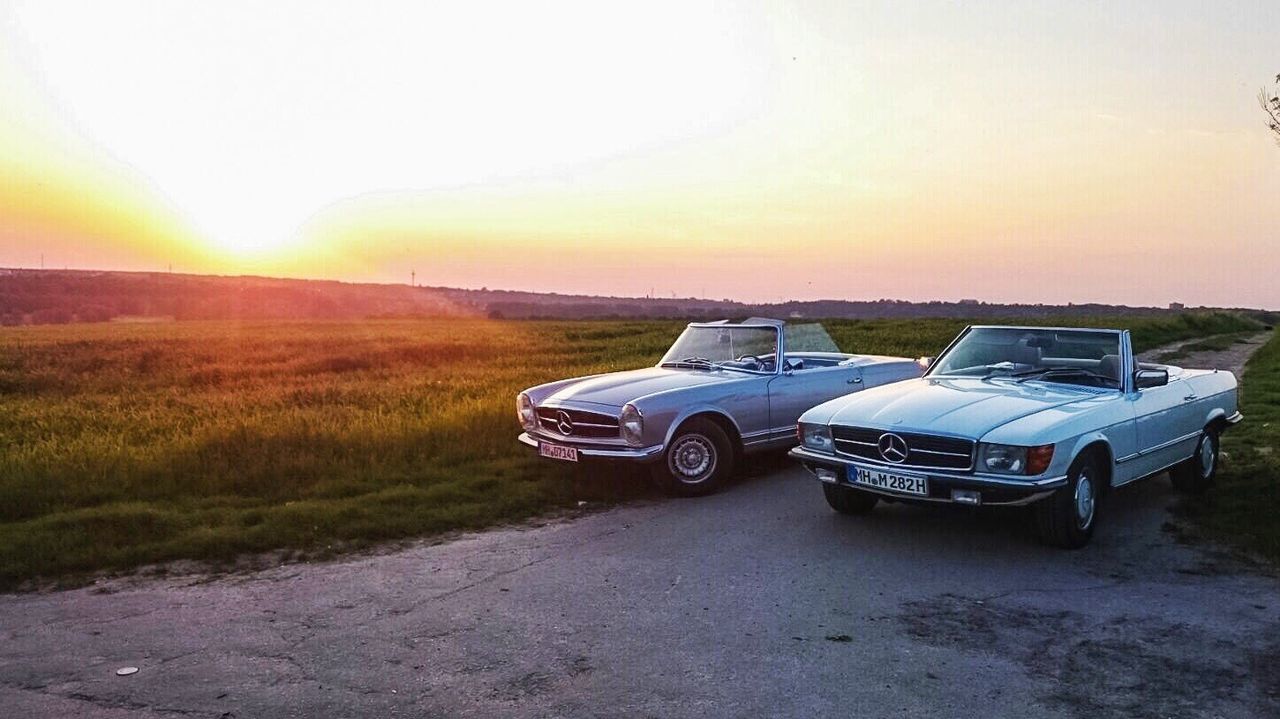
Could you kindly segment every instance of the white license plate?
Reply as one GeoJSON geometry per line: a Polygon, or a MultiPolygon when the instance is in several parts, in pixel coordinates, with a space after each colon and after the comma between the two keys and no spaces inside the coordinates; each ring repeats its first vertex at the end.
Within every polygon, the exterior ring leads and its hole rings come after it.
{"type": "Polygon", "coordinates": [[[540,442],[538,447],[540,456],[563,461],[578,462],[578,451],[576,448],[563,446],[540,442]]]}
{"type": "Polygon", "coordinates": [[[900,493],[924,496],[928,496],[928,481],[926,477],[857,467],[849,467],[849,481],[854,484],[900,493]]]}

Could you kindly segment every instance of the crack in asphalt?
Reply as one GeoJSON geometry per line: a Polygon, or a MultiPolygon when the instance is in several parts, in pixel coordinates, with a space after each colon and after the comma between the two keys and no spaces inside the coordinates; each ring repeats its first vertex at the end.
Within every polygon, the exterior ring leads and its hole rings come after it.
{"type": "MultiPolygon", "coordinates": [[[[546,555],[529,561],[512,568],[493,572],[480,579],[429,597],[428,601],[437,601],[448,598],[490,582],[495,579],[511,575],[560,556],[553,551],[549,551],[546,555]]],[[[629,526],[605,530],[585,537],[583,541],[558,543],[543,545],[535,545],[536,549],[554,550],[566,546],[581,546],[602,538],[611,536],[627,529],[629,526]]],[[[470,558],[478,555],[491,554],[500,550],[495,548],[467,556],[470,558]]]]}
{"type": "Polygon", "coordinates": [[[1113,588],[1133,583],[1128,579],[1116,580],[1118,581],[1089,586],[1075,587],[1045,588],[1017,588],[990,595],[984,596],[975,601],[979,603],[1005,598],[1019,594],[1037,593],[1046,594],[1055,594],[1086,591],[1094,591],[1113,588]]]}
{"type": "Polygon", "coordinates": [[[41,622],[46,626],[81,626],[104,625],[151,615],[161,610],[161,607],[155,607],[150,609],[138,612],[104,618],[91,619],[80,617],[69,617],[41,622]]]}
{"type": "Polygon", "coordinates": [[[1158,719],[1186,714],[1223,716],[1223,706],[1247,707],[1248,715],[1280,715],[1280,692],[1275,692],[1269,672],[1254,671],[1261,656],[1280,645],[1280,622],[1251,635],[1213,634],[1200,627],[1158,617],[1121,614],[1100,620],[1075,610],[1006,605],[993,606],[971,598],[948,594],[908,603],[897,618],[910,637],[930,645],[1014,659],[1031,675],[1046,683],[1041,698],[1047,705],[1056,706],[1081,719],[1110,716],[1158,719]]]}
{"type": "Polygon", "coordinates": [[[144,702],[106,698],[79,691],[60,692],[49,689],[47,685],[37,685],[19,682],[0,681],[0,685],[21,691],[26,691],[58,699],[82,702],[105,709],[118,709],[130,711],[146,711],[154,713],[198,717],[219,717],[224,714],[220,712],[161,706],[144,702]]]}

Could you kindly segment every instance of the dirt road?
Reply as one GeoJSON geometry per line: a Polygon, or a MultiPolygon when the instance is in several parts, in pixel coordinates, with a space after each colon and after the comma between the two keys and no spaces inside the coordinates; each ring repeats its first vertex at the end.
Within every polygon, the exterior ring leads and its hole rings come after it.
{"type": "Polygon", "coordinates": [[[108,717],[358,717],[645,716],[660,717],[823,716],[1079,717],[1280,716],[1280,580],[1207,547],[1179,545],[1164,527],[1174,494],[1163,477],[1113,494],[1091,547],[1072,553],[1039,546],[1018,512],[975,512],[890,505],[860,519],[830,512],[814,480],[779,458],[720,495],[699,500],[646,502],[536,527],[500,530],[341,562],[291,565],[243,576],[107,582],[70,592],[0,596],[0,705],[7,716],[108,717]],[[115,675],[125,665],[140,668],[130,676],[115,675]]]}

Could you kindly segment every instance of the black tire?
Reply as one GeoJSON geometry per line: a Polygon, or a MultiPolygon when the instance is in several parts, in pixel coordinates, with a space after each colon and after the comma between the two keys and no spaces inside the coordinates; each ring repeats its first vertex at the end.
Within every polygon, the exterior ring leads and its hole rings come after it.
{"type": "Polygon", "coordinates": [[[715,422],[702,418],[694,418],[685,422],[675,434],[660,460],[651,465],[651,474],[656,485],[668,494],[687,497],[711,494],[721,488],[733,471],[736,462],[734,446],[725,431],[715,422]]]}
{"type": "Polygon", "coordinates": [[[830,507],[841,514],[850,515],[861,515],[869,513],[878,502],[878,498],[875,494],[837,485],[823,484],[822,486],[825,498],[830,507]]]}
{"type": "Polygon", "coordinates": [[[1213,485],[1220,460],[1219,435],[1213,428],[1206,428],[1199,438],[1195,453],[1192,457],[1170,469],[1170,478],[1174,487],[1181,492],[1196,495],[1204,493],[1213,485]]]}
{"type": "Polygon", "coordinates": [[[1066,549],[1078,549],[1088,544],[1092,537],[1098,520],[1098,500],[1103,490],[1106,479],[1100,461],[1094,455],[1086,455],[1075,459],[1068,473],[1068,484],[1033,506],[1038,534],[1042,542],[1048,545],[1066,549]]]}

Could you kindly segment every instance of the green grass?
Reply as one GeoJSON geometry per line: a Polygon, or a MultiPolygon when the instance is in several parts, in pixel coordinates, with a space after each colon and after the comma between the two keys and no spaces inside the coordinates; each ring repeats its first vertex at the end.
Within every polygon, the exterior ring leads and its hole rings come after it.
{"type": "MultiPolygon", "coordinates": [[[[282,549],[314,553],[518,520],[586,499],[609,501],[628,495],[635,478],[593,479],[537,459],[515,441],[514,395],[522,388],[552,379],[649,365],[661,355],[682,327],[676,322],[509,322],[466,320],[390,320],[364,322],[105,324],[0,329],[0,587],[13,588],[32,580],[61,580],[175,559],[227,561],[245,553],[282,549]]],[[[845,351],[916,356],[937,353],[965,323],[952,320],[831,322],[832,334],[845,351]]],[[[1230,314],[1098,320],[1058,320],[1054,323],[1132,326],[1140,349],[1183,338],[1243,330],[1252,322],[1230,314]]]]}
{"type": "Polygon", "coordinates": [[[1280,562],[1280,470],[1280,342],[1273,333],[1272,339],[1255,353],[1246,366],[1241,392],[1241,410],[1246,420],[1224,434],[1222,446],[1226,458],[1220,468],[1216,485],[1206,495],[1186,500],[1180,504],[1180,513],[1191,520],[1210,536],[1233,543],[1275,562],[1280,562]]]}

